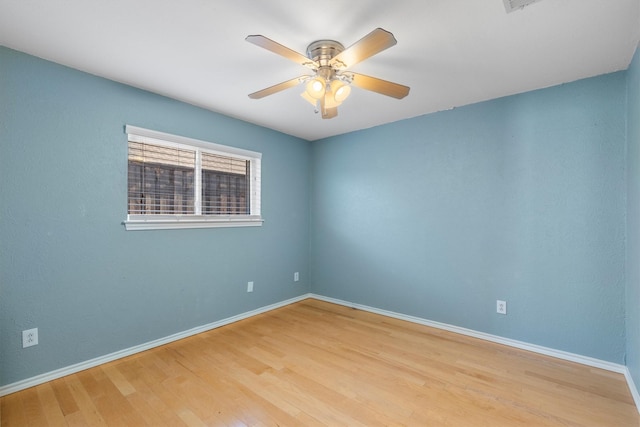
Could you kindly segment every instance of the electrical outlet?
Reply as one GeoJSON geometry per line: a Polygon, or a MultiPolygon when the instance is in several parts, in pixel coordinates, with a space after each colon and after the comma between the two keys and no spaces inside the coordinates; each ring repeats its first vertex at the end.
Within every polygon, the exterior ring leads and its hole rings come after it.
{"type": "Polygon", "coordinates": [[[23,348],[28,348],[26,347],[34,346],[38,344],[38,331],[37,327],[32,329],[22,331],[22,342],[23,348]]]}
{"type": "Polygon", "coordinates": [[[496,311],[498,314],[502,314],[506,315],[507,313],[507,301],[497,300],[496,311]]]}
{"type": "Polygon", "coordinates": [[[294,282],[298,282],[299,280],[299,272],[295,272],[294,275],[294,282]]]}
{"type": "Polygon", "coordinates": [[[253,281],[249,281],[247,284],[247,292],[253,292],[254,283],[253,281]]]}

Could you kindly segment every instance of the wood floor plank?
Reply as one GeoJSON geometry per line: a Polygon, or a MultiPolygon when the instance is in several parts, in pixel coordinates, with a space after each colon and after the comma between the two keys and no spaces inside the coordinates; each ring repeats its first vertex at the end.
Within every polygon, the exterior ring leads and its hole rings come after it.
{"type": "Polygon", "coordinates": [[[108,425],[99,413],[95,405],[95,403],[85,389],[80,380],[80,375],[87,372],[83,371],[78,374],[69,376],[65,378],[71,393],[88,425],[95,426],[106,426],[108,425]]]}
{"type": "Polygon", "coordinates": [[[36,388],[47,422],[47,425],[52,426],[65,426],[66,422],[62,411],[52,386],[51,383],[46,383],[41,386],[36,388]]]}
{"type": "Polygon", "coordinates": [[[25,426],[41,427],[48,426],[47,416],[45,414],[44,408],[41,401],[40,402],[39,394],[36,388],[27,389],[22,395],[23,408],[27,422],[25,426]]]}
{"type": "Polygon", "coordinates": [[[330,425],[361,426],[532,426],[640,426],[640,416],[622,375],[561,360],[457,334],[312,299],[291,305],[1,398],[0,403],[0,424],[5,427],[37,425],[48,426],[313,426],[330,425]]]}
{"type": "Polygon", "coordinates": [[[65,417],[72,414],[79,412],[80,410],[70,390],[65,378],[59,378],[61,379],[54,380],[49,383],[53,390],[59,405],[60,409],[65,417]]]}
{"type": "Polygon", "coordinates": [[[6,427],[22,427],[27,425],[27,421],[25,412],[22,401],[22,392],[11,394],[0,399],[0,406],[2,406],[0,425],[6,427]]]}

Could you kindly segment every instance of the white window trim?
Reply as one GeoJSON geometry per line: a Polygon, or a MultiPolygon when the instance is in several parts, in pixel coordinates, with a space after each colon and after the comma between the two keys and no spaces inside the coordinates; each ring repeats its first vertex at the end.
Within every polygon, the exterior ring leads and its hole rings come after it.
{"type": "MultiPolygon", "coordinates": [[[[149,230],[228,227],[249,227],[262,226],[264,221],[261,216],[261,185],[260,181],[261,167],[261,153],[190,138],[132,126],[126,124],[125,131],[128,136],[128,141],[139,142],[190,149],[200,149],[206,152],[226,156],[231,156],[251,161],[251,175],[250,180],[251,190],[251,215],[201,215],[199,200],[196,201],[196,215],[151,215],[129,214],[123,223],[126,230],[149,230]]],[[[200,199],[200,192],[196,191],[195,198],[200,199]]],[[[194,179],[200,179],[197,175],[194,179]]]]}

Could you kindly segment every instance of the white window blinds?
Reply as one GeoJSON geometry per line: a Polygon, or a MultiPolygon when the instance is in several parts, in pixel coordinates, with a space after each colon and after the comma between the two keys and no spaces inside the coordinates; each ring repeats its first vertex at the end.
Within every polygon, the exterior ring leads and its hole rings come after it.
{"type": "Polygon", "coordinates": [[[194,180],[196,151],[162,146],[129,141],[128,170],[128,213],[153,215],[168,214],[194,214],[194,180]]]}
{"type": "Polygon", "coordinates": [[[127,126],[128,142],[128,215],[125,225],[128,229],[182,228],[261,225],[261,154],[249,151],[193,139],[127,126]]]}

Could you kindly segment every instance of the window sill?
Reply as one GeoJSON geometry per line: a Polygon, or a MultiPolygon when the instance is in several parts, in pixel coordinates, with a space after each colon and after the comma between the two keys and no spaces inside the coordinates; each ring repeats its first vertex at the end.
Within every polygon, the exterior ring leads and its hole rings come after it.
{"type": "Polygon", "coordinates": [[[207,216],[197,216],[191,215],[187,216],[175,215],[129,215],[127,219],[123,223],[127,231],[144,230],[183,229],[206,228],[231,227],[249,227],[262,226],[264,220],[258,216],[217,216],[213,217],[207,216]]]}

